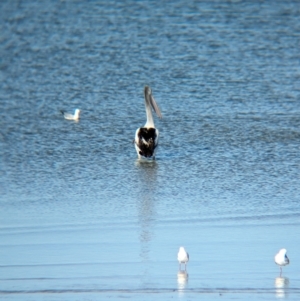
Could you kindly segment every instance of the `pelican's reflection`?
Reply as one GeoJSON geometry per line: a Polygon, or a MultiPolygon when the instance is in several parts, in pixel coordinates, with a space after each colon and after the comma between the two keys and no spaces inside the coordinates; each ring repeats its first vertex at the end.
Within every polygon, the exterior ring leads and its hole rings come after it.
{"type": "Polygon", "coordinates": [[[157,170],[158,166],[155,160],[146,160],[148,161],[141,160],[137,160],[135,164],[137,168],[137,184],[139,188],[138,190],[137,199],[138,219],[140,228],[140,232],[139,237],[141,245],[141,251],[140,255],[143,262],[150,260],[149,259],[149,244],[152,239],[153,233],[153,222],[154,222],[156,213],[155,208],[155,199],[157,187],[157,170]]]}
{"type": "Polygon", "coordinates": [[[285,290],[289,285],[289,279],[284,277],[278,277],[276,278],[275,279],[276,297],[279,298],[285,298],[286,296],[286,290],[285,290]]]}
{"type": "Polygon", "coordinates": [[[182,293],[186,287],[186,286],[188,282],[188,273],[186,271],[180,270],[179,272],[178,270],[177,276],[178,292],[182,293]]]}

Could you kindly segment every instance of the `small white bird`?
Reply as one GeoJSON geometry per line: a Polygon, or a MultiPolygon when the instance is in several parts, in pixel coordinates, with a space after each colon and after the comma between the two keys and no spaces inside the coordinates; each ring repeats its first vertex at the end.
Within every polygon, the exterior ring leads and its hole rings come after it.
{"type": "Polygon", "coordinates": [[[136,131],[134,143],[135,143],[135,148],[139,159],[142,157],[155,159],[155,154],[156,148],[158,144],[158,139],[159,131],[155,127],[153,118],[152,113],[152,108],[160,119],[162,117],[161,112],[152,94],[151,88],[145,85],[144,92],[145,104],[147,120],[144,127],[138,128],[136,131]]]}
{"type": "Polygon", "coordinates": [[[189,255],[184,248],[185,247],[180,247],[179,250],[177,258],[179,263],[179,269],[181,272],[181,265],[182,263],[185,264],[185,271],[186,269],[186,265],[189,260],[189,255]]]}
{"type": "Polygon", "coordinates": [[[286,254],[287,252],[287,250],[286,249],[282,249],[275,255],[274,259],[276,264],[280,266],[280,276],[281,278],[282,271],[282,267],[288,265],[290,261],[289,260],[289,259],[286,254]]]}
{"type": "Polygon", "coordinates": [[[77,121],[79,120],[79,116],[81,111],[80,109],[75,109],[75,111],[74,115],[69,113],[64,112],[66,111],[61,110],[61,112],[63,115],[65,119],[69,120],[73,120],[77,121]]]}

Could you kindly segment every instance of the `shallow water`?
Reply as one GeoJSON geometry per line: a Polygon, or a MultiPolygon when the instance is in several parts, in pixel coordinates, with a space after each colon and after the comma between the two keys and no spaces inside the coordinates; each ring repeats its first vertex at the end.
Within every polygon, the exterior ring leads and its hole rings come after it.
{"type": "Polygon", "coordinates": [[[32,1],[28,3],[5,1],[0,2],[0,104],[1,135],[0,258],[0,295],[3,300],[84,300],[129,298],[138,300],[199,299],[273,300],[279,298],[298,300],[300,292],[299,260],[300,200],[299,170],[300,106],[299,74],[300,10],[297,2],[244,3],[240,1],[188,3],[178,0],[173,3],[124,1],[120,3],[77,3],[65,1],[32,1]],[[154,121],[160,132],[157,160],[153,162],[138,162],[132,141],[137,128],[145,123],[143,88],[146,84],[151,86],[155,98],[162,111],[163,119],[154,121]],[[178,274],[177,251],[182,244],[191,254],[187,269],[188,276],[178,274]],[[283,277],[279,278],[279,269],[273,261],[275,253],[282,247],[287,248],[291,264],[283,269],[283,277]],[[82,110],[80,122],[64,120],[59,110],[73,111],[77,107],[82,110]]]}

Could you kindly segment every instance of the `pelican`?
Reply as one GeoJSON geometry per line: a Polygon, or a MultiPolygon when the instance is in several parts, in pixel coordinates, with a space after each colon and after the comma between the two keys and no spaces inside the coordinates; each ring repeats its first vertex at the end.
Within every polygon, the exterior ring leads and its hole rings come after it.
{"type": "Polygon", "coordinates": [[[282,249],[275,255],[274,259],[276,264],[280,266],[280,276],[281,278],[282,271],[282,267],[288,265],[289,263],[289,259],[286,254],[287,252],[287,250],[286,249],[282,249]]]}
{"type": "Polygon", "coordinates": [[[63,115],[65,119],[69,120],[73,120],[78,121],[79,119],[80,111],[81,113],[80,109],[75,109],[75,111],[74,115],[69,113],[64,112],[66,111],[61,110],[61,112],[63,115]]]}
{"type": "Polygon", "coordinates": [[[146,124],[142,127],[137,129],[136,131],[134,143],[135,143],[135,147],[139,159],[142,157],[155,159],[155,153],[158,142],[158,138],[159,132],[155,127],[152,114],[151,106],[159,118],[162,118],[161,112],[152,94],[151,88],[145,85],[144,92],[145,104],[147,120],[146,124]]]}
{"type": "Polygon", "coordinates": [[[185,272],[186,270],[186,265],[189,260],[189,255],[184,248],[185,247],[180,247],[179,250],[177,258],[179,263],[179,271],[181,271],[181,264],[184,263],[185,265],[185,272]]]}

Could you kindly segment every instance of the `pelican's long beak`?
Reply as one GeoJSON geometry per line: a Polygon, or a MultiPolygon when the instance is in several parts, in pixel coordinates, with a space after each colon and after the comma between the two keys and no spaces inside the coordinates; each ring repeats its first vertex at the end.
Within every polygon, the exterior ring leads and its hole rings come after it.
{"type": "Polygon", "coordinates": [[[160,110],[153,96],[152,95],[151,93],[150,97],[150,101],[153,108],[155,112],[159,118],[162,118],[162,115],[160,110]]]}
{"type": "Polygon", "coordinates": [[[160,110],[152,94],[153,93],[146,93],[146,97],[147,101],[152,107],[155,112],[159,118],[162,118],[162,115],[160,110]]]}

